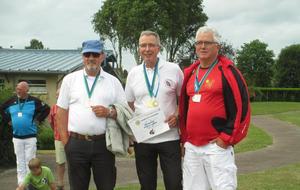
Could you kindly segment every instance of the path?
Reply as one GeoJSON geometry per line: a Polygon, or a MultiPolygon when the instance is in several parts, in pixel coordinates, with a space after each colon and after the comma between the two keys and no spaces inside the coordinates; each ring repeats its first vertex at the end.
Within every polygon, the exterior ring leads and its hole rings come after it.
{"type": "MultiPolygon", "coordinates": [[[[288,164],[300,162],[300,127],[266,116],[254,116],[252,119],[252,123],[256,126],[264,130],[273,137],[273,143],[271,146],[255,151],[241,153],[236,155],[236,161],[238,168],[238,173],[241,174],[256,172],[281,166],[288,164]]],[[[118,173],[117,174],[117,185],[123,185],[131,183],[138,183],[135,166],[134,159],[124,158],[118,158],[116,164],[118,173]]],[[[10,169],[0,174],[0,190],[14,190],[16,187],[16,169],[10,169]]],[[[55,164],[55,159],[53,154],[51,155],[39,155],[45,165],[49,166],[54,172],[55,164]]],[[[160,170],[159,172],[159,178],[162,179],[160,170]]],[[[94,184],[90,185],[94,187],[94,184]]]]}

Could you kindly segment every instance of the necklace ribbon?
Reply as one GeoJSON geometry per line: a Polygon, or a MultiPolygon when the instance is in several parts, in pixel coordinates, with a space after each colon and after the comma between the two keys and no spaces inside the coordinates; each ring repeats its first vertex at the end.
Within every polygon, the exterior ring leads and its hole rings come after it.
{"type": "Polygon", "coordinates": [[[159,80],[158,82],[158,86],[156,91],[154,95],[153,89],[154,91],[154,89],[156,77],[158,74],[158,66],[159,58],[158,58],[156,63],[155,65],[154,72],[151,85],[150,84],[150,83],[146,70],[145,62],[143,66],[143,67],[145,82],[146,80],[146,84],[148,91],[149,95],[152,99],[152,97],[156,98],[158,93],[159,85],[159,80]]]}
{"type": "Polygon", "coordinates": [[[93,93],[95,87],[98,79],[100,75],[100,71],[96,76],[92,86],[90,90],[88,84],[87,80],[88,74],[86,77],[83,73],[84,76],[83,76],[86,89],[86,91],[88,95],[88,96],[90,100],[93,93]]]}
{"type": "Polygon", "coordinates": [[[200,63],[199,66],[197,68],[196,72],[196,76],[195,80],[194,85],[195,94],[199,92],[204,82],[214,67],[218,62],[218,59],[216,59],[210,66],[209,68],[199,82],[198,77],[198,75],[200,67],[200,63]]]}

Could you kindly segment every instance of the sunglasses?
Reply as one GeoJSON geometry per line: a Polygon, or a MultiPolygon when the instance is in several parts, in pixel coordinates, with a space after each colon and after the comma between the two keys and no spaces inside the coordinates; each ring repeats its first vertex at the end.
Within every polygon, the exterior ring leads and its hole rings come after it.
{"type": "Polygon", "coordinates": [[[88,52],[84,53],[83,52],[83,56],[87,58],[89,58],[92,54],[92,57],[97,58],[100,56],[100,53],[88,52]]]}

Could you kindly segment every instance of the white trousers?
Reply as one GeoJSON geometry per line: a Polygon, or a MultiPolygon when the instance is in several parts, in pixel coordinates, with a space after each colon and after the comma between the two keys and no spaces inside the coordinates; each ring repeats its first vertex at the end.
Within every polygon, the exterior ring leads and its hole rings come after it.
{"type": "Polygon", "coordinates": [[[234,147],[230,146],[226,149],[221,148],[215,143],[208,144],[204,146],[195,146],[188,142],[185,145],[185,154],[183,162],[183,189],[186,190],[235,190],[237,187],[237,178],[236,174],[237,168],[235,164],[234,153],[233,148],[234,147]]]}
{"type": "Polygon", "coordinates": [[[17,170],[17,177],[19,186],[23,182],[26,175],[29,171],[28,164],[31,159],[36,157],[36,151],[37,147],[36,142],[37,144],[37,140],[34,136],[33,138],[29,138],[23,139],[13,138],[14,150],[16,156],[17,170]]]}

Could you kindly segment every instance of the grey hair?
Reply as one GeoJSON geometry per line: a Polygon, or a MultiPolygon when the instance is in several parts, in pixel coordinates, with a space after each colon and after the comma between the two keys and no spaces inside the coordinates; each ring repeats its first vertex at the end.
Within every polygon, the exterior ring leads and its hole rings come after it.
{"type": "Polygon", "coordinates": [[[142,31],[140,35],[140,39],[142,36],[150,36],[151,35],[155,37],[158,45],[161,47],[160,37],[159,37],[158,33],[148,30],[146,31],[142,31]]]}
{"type": "Polygon", "coordinates": [[[197,38],[198,35],[202,33],[212,33],[213,35],[213,40],[219,44],[221,43],[221,36],[217,31],[217,30],[211,27],[205,26],[200,27],[198,30],[197,30],[195,38],[197,38]]]}

